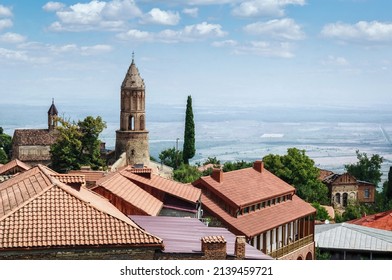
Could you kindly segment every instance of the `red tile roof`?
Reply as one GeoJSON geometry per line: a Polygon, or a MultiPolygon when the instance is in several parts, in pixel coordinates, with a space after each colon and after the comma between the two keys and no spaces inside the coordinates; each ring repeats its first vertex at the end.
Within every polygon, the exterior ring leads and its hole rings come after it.
{"type": "Polygon", "coordinates": [[[86,183],[85,177],[84,175],[64,174],[56,174],[51,176],[57,179],[63,183],[68,184],[76,184],[85,185],[86,183]]]}
{"type": "Polygon", "coordinates": [[[143,177],[132,172],[132,168],[126,168],[119,171],[122,175],[129,179],[136,184],[144,184],[150,187],[164,192],[192,203],[196,203],[200,200],[201,194],[201,190],[195,187],[190,184],[185,184],[161,177],[160,175],[151,174],[151,179],[143,177]]]}
{"type": "Polygon", "coordinates": [[[56,139],[55,134],[47,129],[16,129],[14,132],[13,139],[13,143],[19,146],[48,146],[54,143],[56,139]]]}
{"type": "Polygon", "coordinates": [[[1,196],[0,201],[0,241],[0,250],[23,248],[48,248],[70,246],[152,246],[162,248],[162,239],[148,233],[140,228],[105,199],[83,187],[78,190],[68,186],[51,176],[54,172],[42,167],[38,166],[5,182],[0,185],[1,196]]]}
{"type": "Polygon", "coordinates": [[[392,210],[387,211],[371,215],[368,215],[358,219],[349,221],[346,223],[348,223],[365,226],[368,227],[380,229],[392,231],[392,210]]]}
{"type": "Polygon", "coordinates": [[[85,177],[86,182],[96,182],[102,178],[106,175],[106,172],[102,171],[83,170],[72,170],[67,174],[73,174],[84,175],[85,177]]]}
{"type": "Polygon", "coordinates": [[[249,205],[271,198],[284,195],[285,194],[294,193],[295,188],[285,182],[264,168],[261,173],[252,168],[246,168],[244,169],[223,173],[223,181],[220,183],[215,180],[210,176],[201,177],[201,178],[193,184],[196,185],[201,184],[208,187],[208,189],[219,195],[219,197],[226,201],[233,206],[242,208],[243,207],[249,205]]]}
{"type": "Polygon", "coordinates": [[[225,236],[205,236],[201,238],[201,241],[205,243],[226,243],[226,241],[224,237],[225,236]]]}
{"type": "Polygon", "coordinates": [[[13,174],[17,173],[21,171],[25,171],[30,169],[31,167],[31,166],[17,159],[14,159],[4,165],[0,166],[0,175],[13,174]]]}
{"type": "Polygon", "coordinates": [[[287,200],[271,206],[240,216],[237,218],[233,217],[224,210],[215,202],[206,196],[202,195],[203,208],[213,213],[227,224],[231,226],[236,232],[244,235],[250,238],[278,226],[309,215],[317,211],[312,206],[301,199],[297,196],[293,195],[292,200],[287,200]]]}
{"type": "Polygon", "coordinates": [[[121,174],[116,172],[108,176],[101,179],[97,182],[97,187],[92,188],[101,187],[105,189],[118,197],[120,197],[135,207],[141,210],[147,214],[154,216],[158,215],[163,206],[163,202],[162,202],[141,188],[125,177],[121,174]]]}

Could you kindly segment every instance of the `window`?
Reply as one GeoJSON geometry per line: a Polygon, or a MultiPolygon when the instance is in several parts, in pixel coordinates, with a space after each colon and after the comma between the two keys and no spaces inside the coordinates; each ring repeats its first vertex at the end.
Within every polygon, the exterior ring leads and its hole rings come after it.
{"type": "Polygon", "coordinates": [[[367,187],[364,192],[364,198],[370,198],[370,191],[367,187]]]}

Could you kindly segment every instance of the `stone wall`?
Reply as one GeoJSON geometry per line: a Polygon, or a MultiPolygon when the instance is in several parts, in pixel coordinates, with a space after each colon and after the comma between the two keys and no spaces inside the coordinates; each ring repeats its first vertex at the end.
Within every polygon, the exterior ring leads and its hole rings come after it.
{"type": "Polygon", "coordinates": [[[121,131],[117,130],[116,133],[116,159],[124,152],[126,152],[126,159],[128,165],[141,164],[148,165],[150,158],[149,154],[148,131],[121,131]]]}

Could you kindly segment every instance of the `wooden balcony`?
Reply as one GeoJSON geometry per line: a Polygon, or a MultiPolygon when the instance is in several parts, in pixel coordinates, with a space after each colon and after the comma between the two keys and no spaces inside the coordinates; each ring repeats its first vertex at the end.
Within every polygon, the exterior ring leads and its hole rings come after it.
{"type": "Polygon", "coordinates": [[[280,258],[300,248],[312,243],[314,240],[313,234],[305,237],[289,244],[269,253],[270,256],[274,258],[280,258]]]}

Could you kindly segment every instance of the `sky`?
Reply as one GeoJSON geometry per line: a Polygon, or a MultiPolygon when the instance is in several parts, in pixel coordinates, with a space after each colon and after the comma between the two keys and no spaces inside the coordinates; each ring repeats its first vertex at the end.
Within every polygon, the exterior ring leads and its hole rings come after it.
{"type": "Polygon", "coordinates": [[[119,106],[120,87],[133,56],[146,85],[147,104],[185,106],[188,94],[192,96],[193,103],[200,106],[344,106],[392,106],[392,0],[218,0],[164,1],[142,0],[44,1],[0,0],[0,104],[49,105],[53,97],[57,104],[92,106],[119,106]]]}

